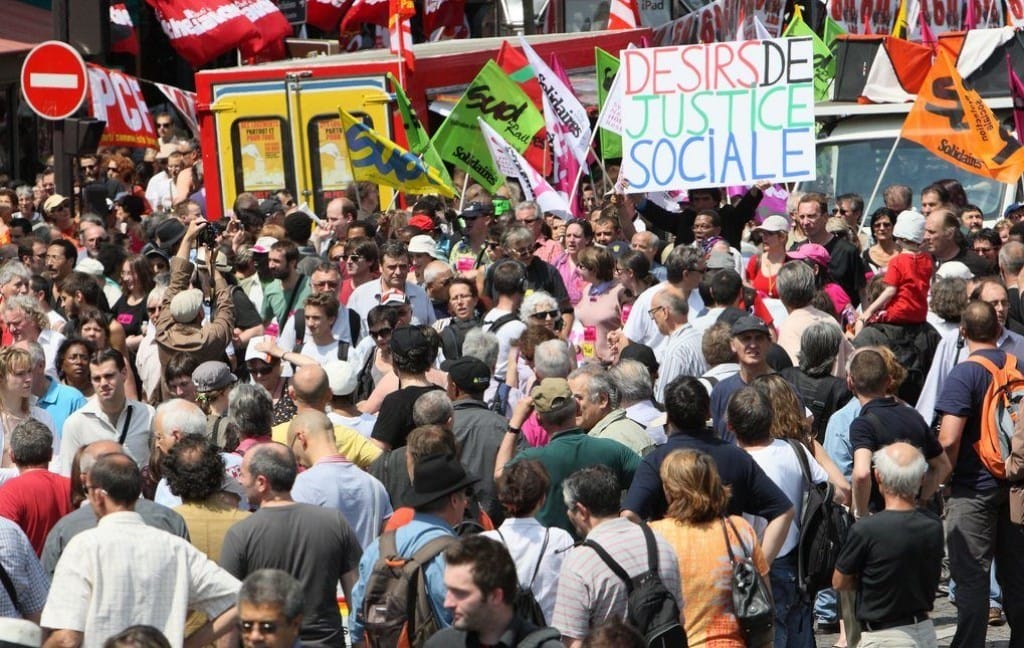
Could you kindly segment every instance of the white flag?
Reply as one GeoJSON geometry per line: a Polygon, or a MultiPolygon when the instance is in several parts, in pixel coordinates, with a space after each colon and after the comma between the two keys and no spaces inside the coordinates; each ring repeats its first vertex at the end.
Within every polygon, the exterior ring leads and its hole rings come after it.
{"type": "Polygon", "coordinates": [[[565,127],[567,139],[575,156],[582,166],[586,166],[590,141],[592,133],[588,116],[585,108],[575,95],[537,54],[522,35],[520,36],[521,46],[539,83],[557,118],[565,127]]]}
{"type": "Polygon", "coordinates": [[[518,181],[523,191],[525,200],[535,200],[543,212],[555,214],[564,219],[572,218],[569,203],[565,196],[555,191],[542,175],[533,168],[503,137],[481,118],[476,119],[495,164],[501,173],[518,181]]]}

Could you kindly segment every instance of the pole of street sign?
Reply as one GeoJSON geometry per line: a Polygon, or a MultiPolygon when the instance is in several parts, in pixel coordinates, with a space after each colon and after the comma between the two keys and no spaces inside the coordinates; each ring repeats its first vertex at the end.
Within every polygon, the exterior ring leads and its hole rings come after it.
{"type": "MultiPolygon", "coordinates": [[[[71,197],[72,213],[73,217],[77,215],[77,203],[74,193],[74,161],[71,156],[67,154],[64,138],[64,120],[58,120],[53,123],[53,160],[55,176],[55,192],[63,196],[71,197]]],[[[53,29],[54,39],[63,42],[68,42],[69,36],[68,13],[68,0],[52,0],[53,29]]]]}

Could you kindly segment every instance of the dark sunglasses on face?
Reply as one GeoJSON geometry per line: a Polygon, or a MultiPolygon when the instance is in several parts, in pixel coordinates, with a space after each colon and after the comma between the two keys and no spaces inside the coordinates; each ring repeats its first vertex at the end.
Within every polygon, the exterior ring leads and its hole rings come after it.
{"type": "Polygon", "coordinates": [[[278,626],[277,622],[240,620],[237,624],[242,633],[248,634],[251,633],[254,628],[258,627],[261,634],[274,634],[277,632],[278,626]]]}
{"type": "Polygon", "coordinates": [[[370,336],[375,339],[379,339],[385,337],[390,336],[393,330],[393,329],[389,327],[387,328],[383,328],[376,330],[370,330],[369,333],[370,336]]]}
{"type": "Polygon", "coordinates": [[[265,364],[261,366],[250,366],[249,369],[250,373],[254,376],[262,376],[270,374],[273,371],[274,367],[268,364],[265,364]]]}
{"type": "Polygon", "coordinates": [[[560,315],[560,311],[556,309],[554,310],[542,311],[533,313],[531,316],[532,318],[541,319],[557,319],[560,315]]]}
{"type": "Polygon", "coordinates": [[[500,242],[488,241],[484,245],[488,248],[496,248],[500,247],[500,242]]]}

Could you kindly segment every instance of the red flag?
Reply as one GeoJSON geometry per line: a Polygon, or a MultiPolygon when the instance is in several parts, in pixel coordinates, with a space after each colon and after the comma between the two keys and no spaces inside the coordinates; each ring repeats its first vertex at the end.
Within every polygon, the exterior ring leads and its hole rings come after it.
{"type": "Polygon", "coordinates": [[[106,122],[100,144],[106,146],[157,147],[157,137],[151,114],[145,102],[138,79],[126,74],[89,63],[87,67],[89,80],[89,114],[106,122]]]}
{"type": "Polygon", "coordinates": [[[241,46],[244,42],[258,36],[257,28],[231,0],[145,0],[153,9],[174,50],[194,67],[198,67],[221,55],[241,46]]]}
{"type": "Polygon", "coordinates": [[[139,46],[136,32],[129,13],[123,3],[112,3],[109,8],[111,26],[110,31],[111,43],[110,48],[112,53],[120,53],[139,56],[139,46]]]}
{"type": "Polygon", "coordinates": [[[389,0],[354,0],[351,6],[345,13],[342,19],[340,28],[342,32],[347,31],[353,26],[363,23],[378,25],[387,28],[389,24],[389,0]]]}
{"type": "MultiPolygon", "coordinates": [[[[543,105],[542,98],[543,92],[531,66],[522,52],[507,41],[503,41],[495,61],[506,75],[518,84],[538,109],[542,109],[543,105]]],[[[551,169],[549,139],[545,129],[543,128],[535,134],[533,143],[522,154],[531,164],[535,168],[540,170],[542,174],[547,175],[551,169]]]]}
{"type": "Polygon", "coordinates": [[[350,4],[352,0],[307,0],[307,23],[325,32],[331,32],[336,30],[343,15],[350,4]]]}
{"type": "Polygon", "coordinates": [[[466,22],[465,7],[465,0],[425,0],[423,6],[423,32],[430,41],[442,40],[445,33],[453,32],[461,27],[466,22]]]}
{"type": "Polygon", "coordinates": [[[256,35],[241,44],[239,48],[244,59],[253,62],[261,61],[278,60],[286,57],[284,42],[285,38],[292,36],[293,30],[287,19],[277,6],[270,0],[235,0],[235,4],[241,9],[243,13],[253,24],[257,31],[256,35]]]}
{"type": "Polygon", "coordinates": [[[1016,137],[1019,141],[1024,135],[1024,84],[1013,68],[1009,52],[1006,55],[1009,74],[1009,85],[1013,106],[1013,114],[1016,137]]]}
{"type": "MultiPolygon", "coordinates": [[[[412,72],[415,68],[415,62],[412,50],[413,43],[411,31],[410,17],[415,15],[415,8],[411,0],[389,0],[390,7],[389,30],[389,48],[391,52],[399,57],[406,68],[412,72]]],[[[404,79],[404,74],[399,77],[404,79]]]]}
{"type": "Polygon", "coordinates": [[[612,0],[609,10],[608,30],[616,30],[635,29],[641,25],[641,21],[637,4],[637,0],[612,0]]]}

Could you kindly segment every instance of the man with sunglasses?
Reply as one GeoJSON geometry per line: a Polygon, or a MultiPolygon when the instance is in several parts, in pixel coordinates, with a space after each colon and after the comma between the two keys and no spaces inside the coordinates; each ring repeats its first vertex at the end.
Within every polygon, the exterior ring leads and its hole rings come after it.
{"type": "Polygon", "coordinates": [[[524,201],[517,205],[515,211],[515,218],[516,222],[530,230],[535,239],[533,254],[546,263],[552,263],[564,253],[564,249],[558,242],[548,238],[543,231],[544,220],[542,211],[537,203],[533,201],[524,201]]]}
{"type": "Polygon", "coordinates": [[[478,269],[487,266],[492,260],[486,242],[488,229],[493,221],[494,208],[492,204],[480,201],[475,201],[468,204],[459,216],[459,222],[461,233],[459,240],[453,245],[449,258],[450,265],[462,276],[469,278],[475,278],[478,269]]]}
{"type": "Polygon", "coordinates": [[[173,118],[168,112],[161,112],[154,115],[154,121],[157,132],[158,140],[158,145],[162,146],[173,143],[175,139],[175,131],[173,118]]]}
{"type": "Polygon", "coordinates": [[[629,342],[643,344],[657,350],[666,338],[656,325],[651,313],[653,298],[667,285],[673,287],[683,295],[688,305],[688,317],[693,318],[704,313],[705,305],[697,289],[707,271],[707,265],[701,250],[690,246],[677,244],[670,253],[665,262],[667,282],[653,286],[640,294],[633,306],[621,334],[612,333],[609,337],[609,343],[614,346],[625,347],[629,342]]]}
{"type": "Polygon", "coordinates": [[[301,583],[286,572],[276,569],[262,569],[252,573],[243,581],[238,600],[238,628],[243,648],[293,648],[299,644],[299,631],[303,616],[304,597],[301,583]]]}

